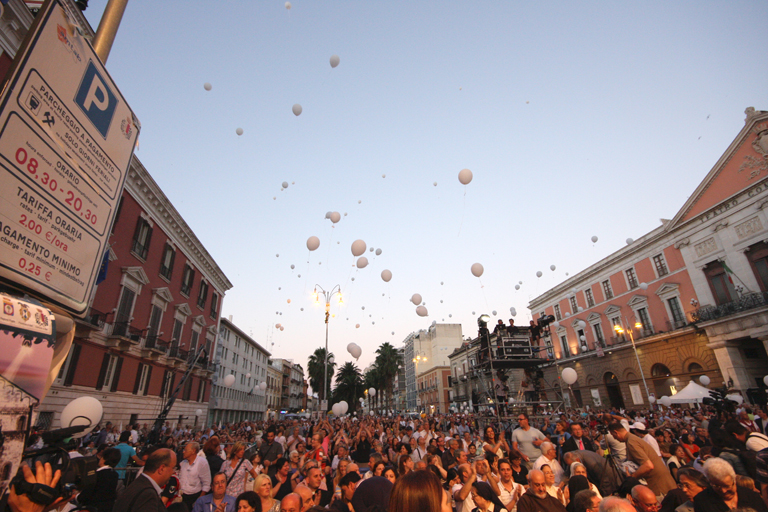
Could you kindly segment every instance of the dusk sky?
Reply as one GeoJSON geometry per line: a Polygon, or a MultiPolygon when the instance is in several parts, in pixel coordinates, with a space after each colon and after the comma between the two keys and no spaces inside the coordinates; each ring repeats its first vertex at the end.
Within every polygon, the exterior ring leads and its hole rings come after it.
{"type": "MultiPolygon", "coordinates": [[[[672,218],[743,127],[745,108],[768,109],[766,2],[459,2],[291,1],[290,11],[283,1],[130,1],[106,66],[142,124],[138,157],[234,285],[224,299],[223,314],[275,355],[305,364],[310,353],[324,344],[323,308],[312,304],[312,288],[341,286],[345,304],[332,307],[329,347],[339,364],[351,359],[345,348],[352,341],[362,346],[361,370],[373,361],[375,349],[385,341],[399,347],[410,332],[438,323],[462,323],[464,336],[475,336],[477,315],[495,312],[506,321],[515,307],[517,324],[529,323],[528,301],[565,279],[624,246],[627,237],[637,238],[672,218]],[[369,265],[359,270],[349,247],[359,238],[382,254],[365,252],[369,265]],[[429,315],[419,318],[410,297],[421,293],[429,315]],[[463,168],[471,169],[474,179],[465,187],[457,178],[463,168]],[[305,244],[310,235],[320,238],[320,248],[311,253],[305,244]],[[469,270],[476,261],[485,267],[479,280],[469,270]],[[336,225],[325,218],[328,210],[341,213],[336,225]],[[388,284],[379,275],[386,268],[394,275],[388,284]],[[300,117],[291,113],[294,103],[303,106],[300,117]],[[335,53],[341,61],[334,69],[328,61],[335,53]]],[[[95,29],[107,0],[91,0],[85,14],[95,29]]]]}

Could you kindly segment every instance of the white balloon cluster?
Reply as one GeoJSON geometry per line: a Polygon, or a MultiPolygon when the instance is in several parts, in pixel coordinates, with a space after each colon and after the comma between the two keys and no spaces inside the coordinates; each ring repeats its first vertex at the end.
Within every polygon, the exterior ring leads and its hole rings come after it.
{"type": "MultiPolygon", "coordinates": [[[[355,343],[349,343],[347,347],[347,351],[357,360],[358,360],[362,353],[362,349],[355,343]]],[[[356,327],[359,327],[359,324],[356,324],[356,327]]]]}

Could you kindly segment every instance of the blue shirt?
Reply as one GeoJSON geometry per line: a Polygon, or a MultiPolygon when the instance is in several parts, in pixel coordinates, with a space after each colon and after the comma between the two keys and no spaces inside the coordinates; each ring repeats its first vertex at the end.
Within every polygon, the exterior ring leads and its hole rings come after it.
{"type": "MultiPolygon", "coordinates": [[[[121,451],[121,457],[119,462],[116,468],[123,468],[127,467],[128,462],[131,458],[131,457],[136,455],[136,452],[134,448],[125,443],[119,443],[115,448],[121,451]]],[[[125,479],[125,470],[117,469],[118,475],[120,479],[125,479]]]]}
{"type": "MultiPolygon", "coordinates": [[[[192,512],[214,512],[216,508],[213,504],[213,494],[209,493],[197,499],[193,505],[192,512]]],[[[235,512],[236,506],[236,502],[234,497],[225,494],[223,501],[227,503],[226,508],[226,512],[235,512]]]]}

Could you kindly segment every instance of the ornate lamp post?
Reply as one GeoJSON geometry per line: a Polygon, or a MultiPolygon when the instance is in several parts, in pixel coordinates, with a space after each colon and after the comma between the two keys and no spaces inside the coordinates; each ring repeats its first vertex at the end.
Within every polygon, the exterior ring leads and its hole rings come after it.
{"type": "Polygon", "coordinates": [[[327,411],[327,404],[328,399],[327,394],[327,369],[329,361],[328,352],[328,327],[330,312],[330,301],[333,296],[338,294],[339,298],[339,304],[343,303],[340,287],[339,285],[334,286],[330,292],[326,291],[319,285],[315,285],[313,294],[314,294],[315,303],[318,304],[320,296],[324,297],[325,307],[325,341],[324,382],[323,384],[324,388],[323,399],[326,403],[326,407],[323,409],[323,413],[327,411]]]}

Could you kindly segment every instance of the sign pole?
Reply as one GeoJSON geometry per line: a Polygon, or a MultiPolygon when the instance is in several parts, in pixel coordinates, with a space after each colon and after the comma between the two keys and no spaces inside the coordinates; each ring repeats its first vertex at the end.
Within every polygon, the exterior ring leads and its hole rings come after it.
{"type": "Polygon", "coordinates": [[[95,36],[92,41],[92,45],[101,62],[105,65],[115,39],[120,23],[128,2],[128,0],[109,0],[99,23],[95,36]]]}

